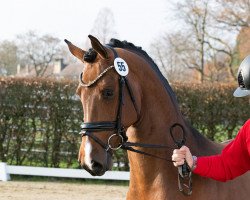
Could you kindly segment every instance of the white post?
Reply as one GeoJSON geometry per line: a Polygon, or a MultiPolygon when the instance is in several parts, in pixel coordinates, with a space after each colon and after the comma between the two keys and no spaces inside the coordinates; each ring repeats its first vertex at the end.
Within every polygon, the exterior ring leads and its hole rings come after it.
{"type": "Polygon", "coordinates": [[[0,162],[0,181],[6,181],[10,180],[10,177],[8,173],[7,172],[7,164],[5,163],[0,162]]]}
{"type": "Polygon", "coordinates": [[[21,65],[19,63],[17,66],[17,71],[16,75],[19,75],[21,71],[21,65]]]}

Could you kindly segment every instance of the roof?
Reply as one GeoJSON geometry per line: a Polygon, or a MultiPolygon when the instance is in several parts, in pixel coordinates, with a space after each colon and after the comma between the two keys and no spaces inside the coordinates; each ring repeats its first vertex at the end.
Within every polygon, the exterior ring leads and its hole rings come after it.
{"type": "MultiPolygon", "coordinates": [[[[26,66],[22,68],[21,68],[20,72],[17,74],[16,75],[16,76],[21,77],[34,77],[36,76],[36,72],[34,68],[30,69],[32,67],[27,66],[26,66]]],[[[53,76],[53,71],[54,67],[50,65],[49,65],[45,71],[43,77],[49,77],[53,76]]]]}
{"type": "Polygon", "coordinates": [[[68,78],[78,79],[79,76],[82,71],[84,66],[83,65],[82,63],[73,63],[75,64],[70,64],[68,65],[63,69],[59,75],[59,76],[63,77],[68,78]]]}
{"type": "MultiPolygon", "coordinates": [[[[44,77],[46,78],[51,77],[63,78],[74,79],[78,79],[78,78],[84,67],[82,63],[78,62],[79,63],[73,63],[65,66],[64,63],[61,68],[62,69],[60,73],[55,73],[55,65],[53,64],[49,65],[46,70],[43,76],[44,77]]],[[[24,67],[20,68],[20,70],[18,74],[16,74],[16,76],[23,77],[34,77],[36,76],[36,72],[34,68],[27,65],[24,67]]]]}

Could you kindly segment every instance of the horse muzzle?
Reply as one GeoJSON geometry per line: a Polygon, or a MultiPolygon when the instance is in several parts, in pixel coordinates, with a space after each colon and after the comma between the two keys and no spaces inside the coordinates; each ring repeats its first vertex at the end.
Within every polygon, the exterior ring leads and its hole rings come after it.
{"type": "Polygon", "coordinates": [[[93,176],[100,176],[104,175],[107,170],[105,169],[106,167],[99,163],[95,161],[92,161],[91,164],[91,166],[87,166],[85,163],[82,167],[93,176]]]}

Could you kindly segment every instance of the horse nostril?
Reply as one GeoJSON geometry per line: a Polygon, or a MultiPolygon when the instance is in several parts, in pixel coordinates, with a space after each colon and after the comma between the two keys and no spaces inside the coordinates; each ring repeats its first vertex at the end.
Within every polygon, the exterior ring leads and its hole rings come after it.
{"type": "Polygon", "coordinates": [[[97,162],[92,160],[91,162],[93,171],[95,171],[99,172],[103,170],[103,168],[102,164],[101,164],[97,162]]]}

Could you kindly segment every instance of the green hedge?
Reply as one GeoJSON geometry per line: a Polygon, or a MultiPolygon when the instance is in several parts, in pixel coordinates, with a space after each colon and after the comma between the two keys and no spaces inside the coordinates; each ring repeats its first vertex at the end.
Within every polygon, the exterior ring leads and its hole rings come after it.
{"type": "Polygon", "coordinates": [[[182,112],[194,127],[207,137],[212,140],[219,141],[224,141],[233,138],[237,133],[239,129],[243,124],[249,117],[249,112],[250,108],[249,103],[249,97],[241,98],[237,98],[233,96],[233,93],[236,88],[236,84],[186,84],[174,83],[173,88],[176,93],[180,106],[182,112]]]}
{"type": "MultiPolygon", "coordinates": [[[[78,134],[83,115],[81,103],[75,94],[77,82],[63,81],[58,81],[43,79],[28,79],[6,78],[0,78],[0,160],[15,165],[27,165],[53,167],[78,167],[77,158],[78,151],[81,139],[78,134]]],[[[175,82],[172,86],[177,95],[182,112],[186,116],[193,126],[205,134],[208,138],[219,141],[225,140],[233,137],[237,132],[240,126],[248,119],[249,101],[247,98],[235,98],[231,95],[235,87],[231,85],[214,85],[176,84],[175,82]]],[[[115,169],[122,170],[128,170],[128,162],[127,158],[121,150],[114,154],[114,159],[117,165],[115,169]]]]}
{"type": "Polygon", "coordinates": [[[62,82],[39,79],[2,79],[0,81],[0,142],[0,160],[5,161],[11,164],[20,165],[35,165],[59,167],[62,163],[68,167],[76,162],[78,148],[80,141],[80,137],[78,136],[79,126],[81,122],[82,114],[81,106],[80,102],[75,100],[75,93],[76,83],[68,82],[62,82]]]}

